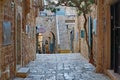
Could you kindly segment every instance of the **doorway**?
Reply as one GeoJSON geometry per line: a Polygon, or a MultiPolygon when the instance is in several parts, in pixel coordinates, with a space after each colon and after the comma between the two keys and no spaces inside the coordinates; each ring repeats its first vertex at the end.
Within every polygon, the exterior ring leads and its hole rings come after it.
{"type": "Polygon", "coordinates": [[[73,54],[74,48],[74,43],[73,45],[74,39],[74,31],[73,29],[70,33],[70,49],[72,52],[73,54]]]}
{"type": "Polygon", "coordinates": [[[16,67],[17,71],[21,66],[22,60],[21,56],[22,58],[21,51],[21,17],[19,13],[17,16],[17,21],[16,34],[16,63],[17,69],[16,67]]]}
{"type": "Polygon", "coordinates": [[[43,37],[42,33],[38,33],[37,38],[38,36],[37,45],[37,53],[41,54],[42,52],[42,48],[43,44],[42,46],[43,42],[43,37]]]}
{"type": "Polygon", "coordinates": [[[117,3],[111,6],[111,69],[113,69],[115,73],[119,73],[120,75],[120,2],[117,3]]]}
{"type": "Polygon", "coordinates": [[[55,34],[51,31],[49,32],[53,35],[51,36],[52,38],[51,37],[52,42],[51,40],[52,44],[51,42],[52,48],[52,52],[50,53],[55,53],[55,34]]]}

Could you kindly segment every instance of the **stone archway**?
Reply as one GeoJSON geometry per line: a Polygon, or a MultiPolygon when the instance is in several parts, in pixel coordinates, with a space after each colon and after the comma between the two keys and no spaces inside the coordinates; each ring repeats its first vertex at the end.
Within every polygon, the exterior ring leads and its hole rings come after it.
{"type": "Polygon", "coordinates": [[[17,18],[16,22],[17,20],[16,25],[16,63],[17,69],[21,67],[22,63],[22,56],[21,52],[22,54],[21,49],[21,15],[18,13],[16,20],[17,18]]]}
{"type": "Polygon", "coordinates": [[[55,34],[51,31],[50,30],[51,35],[51,39],[50,44],[51,48],[50,48],[52,53],[55,53],[55,42],[56,44],[55,39],[55,34]]]}

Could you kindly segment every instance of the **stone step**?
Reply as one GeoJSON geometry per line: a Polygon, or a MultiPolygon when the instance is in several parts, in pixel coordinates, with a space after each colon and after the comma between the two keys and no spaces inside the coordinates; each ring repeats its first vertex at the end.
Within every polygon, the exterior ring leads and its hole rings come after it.
{"type": "Polygon", "coordinates": [[[24,78],[15,78],[12,80],[24,80],[24,78]]]}
{"type": "Polygon", "coordinates": [[[16,74],[16,77],[25,78],[27,77],[30,72],[30,69],[25,67],[23,67],[19,69],[16,74]]]}
{"type": "Polygon", "coordinates": [[[31,78],[15,78],[12,80],[34,80],[31,78]]]}
{"type": "Polygon", "coordinates": [[[59,53],[70,53],[72,51],[70,50],[59,50],[59,53]]]}

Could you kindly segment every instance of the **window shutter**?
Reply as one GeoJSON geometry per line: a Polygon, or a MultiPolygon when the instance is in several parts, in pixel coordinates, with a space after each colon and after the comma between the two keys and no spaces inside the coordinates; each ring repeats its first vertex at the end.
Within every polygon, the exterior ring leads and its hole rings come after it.
{"type": "Polygon", "coordinates": [[[94,33],[96,36],[97,32],[97,19],[94,19],[93,22],[94,33]]]}
{"type": "Polygon", "coordinates": [[[88,18],[88,35],[89,45],[91,48],[92,44],[92,20],[91,16],[89,17],[88,18]]]}

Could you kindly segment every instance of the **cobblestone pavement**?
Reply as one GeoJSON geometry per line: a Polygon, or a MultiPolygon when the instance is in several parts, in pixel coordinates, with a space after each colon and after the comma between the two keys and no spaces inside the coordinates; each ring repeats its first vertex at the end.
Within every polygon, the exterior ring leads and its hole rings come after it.
{"type": "Polygon", "coordinates": [[[101,74],[95,73],[95,67],[88,63],[88,61],[82,57],[79,53],[74,53],[76,54],[72,53],[74,54],[37,54],[36,60],[29,63],[29,64],[26,66],[30,68],[30,73],[28,77],[24,79],[17,78],[13,80],[111,80],[108,77],[103,74],[101,74]]]}

